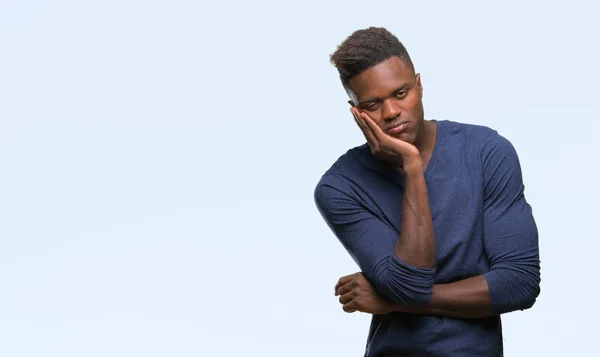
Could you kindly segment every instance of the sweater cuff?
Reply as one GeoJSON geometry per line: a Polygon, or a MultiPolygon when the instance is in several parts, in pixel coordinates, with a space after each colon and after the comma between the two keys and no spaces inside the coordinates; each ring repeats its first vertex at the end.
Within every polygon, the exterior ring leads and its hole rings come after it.
{"type": "Polygon", "coordinates": [[[374,275],[384,295],[397,304],[410,305],[420,305],[427,304],[430,300],[436,272],[436,268],[421,268],[409,265],[398,258],[395,254],[391,254],[388,258],[382,260],[375,268],[374,275]]]}
{"type": "Polygon", "coordinates": [[[539,280],[536,280],[532,275],[525,272],[519,272],[508,269],[494,269],[484,275],[489,289],[490,299],[490,306],[492,315],[497,315],[513,311],[527,309],[533,305],[539,292],[539,280]]]}

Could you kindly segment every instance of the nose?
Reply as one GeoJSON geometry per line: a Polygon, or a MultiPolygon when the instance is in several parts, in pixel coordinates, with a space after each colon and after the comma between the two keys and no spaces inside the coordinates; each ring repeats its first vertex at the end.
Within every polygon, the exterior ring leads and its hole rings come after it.
{"type": "Polygon", "coordinates": [[[383,119],[387,121],[393,120],[399,116],[401,116],[400,115],[402,111],[400,107],[396,101],[391,98],[387,98],[389,99],[384,100],[382,104],[383,114],[383,119]]]}

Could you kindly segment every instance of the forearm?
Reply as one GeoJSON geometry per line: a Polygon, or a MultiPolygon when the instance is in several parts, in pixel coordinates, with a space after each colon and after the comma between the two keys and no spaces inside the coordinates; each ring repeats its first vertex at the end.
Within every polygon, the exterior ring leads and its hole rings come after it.
{"type": "Polygon", "coordinates": [[[392,311],[397,311],[414,313],[418,314],[447,316],[461,318],[477,318],[491,316],[489,287],[483,275],[473,277],[452,283],[444,284],[434,284],[430,302],[426,305],[417,307],[393,304],[392,311]]]}
{"type": "Polygon", "coordinates": [[[381,294],[395,303],[403,305],[422,306],[430,302],[436,269],[436,262],[434,233],[427,189],[420,157],[404,165],[405,179],[405,186],[402,211],[402,223],[399,236],[389,257],[379,262],[373,269],[373,283],[381,294]]]}
{"type": "Polygon", "coordinates": [[[407,264],[415,267],[424,268],[434,268],[436,265],[436,247],[428,194],[421,160],[419,159],[410,164],[405,171],[405,189],[402,210],[402,224],[399,237],[394,249],[394,254],[401,260],[407,264]]]}
{"type": "Polygon", "coordinates": [[[497,269],[487,273],[452,283],[444,284],[434,284],[429,302],[422,306],[410,306],[406,304],[397,304],[390,302],[389,310],[419,314],[448,316],[460,318],[479,318],[507,313],[512,311],[529,309],[533,305],[540,291],[538,270],[533,269],[533,273],[524,269],[518,273],[511,269],[497,269]],[[495,290],[497,295],[492,295],[495,290]]]}

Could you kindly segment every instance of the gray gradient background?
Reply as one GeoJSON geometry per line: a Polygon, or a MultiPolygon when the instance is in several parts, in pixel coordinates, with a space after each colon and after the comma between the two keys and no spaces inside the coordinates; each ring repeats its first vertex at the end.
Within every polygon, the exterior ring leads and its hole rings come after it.
{"type": "Polygon", "coordinates": [[[338,277],[358,271],[356,266],[321,219],[313,204],[313,185],[340,154],[364,142],[347,109],[346,98],[327,56],[354,30],[372,25],[386,26],[404,42],[423,78],[426,117],[487,125],[496,129],[516,146],[522,162],[527,195],[539,226],[543,271],[542,294],[533,309],[504,316],[506,356],[591,356],[597,348],[596,272],[598,248],[598,182],[600,69],[598,10],[592,1],[464,2],[295,2],[291,4],[256,2],[138,1],[0,1],[0,356],[362,356],[370,316],[343,313],[332,291],[338,277]]]}

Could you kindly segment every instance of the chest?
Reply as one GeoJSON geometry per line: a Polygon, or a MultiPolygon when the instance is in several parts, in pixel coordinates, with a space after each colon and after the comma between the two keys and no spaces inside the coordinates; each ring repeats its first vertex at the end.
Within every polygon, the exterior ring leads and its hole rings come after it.
{"type": "MultiPolygon", "coordinates": [[[[437,272],[436,282],[440,283],[458,280],[486,272],[489,267],[483,243],[483,181],[481,172],[477,167],[458,161],[440,163],[425,175],[429,195],[430,209],[432,216],[436,242],[437,272]]],[[[402,213],[404,194],[404,184],[402,175],[393,176],[371,173],[370,182],[362,186],[370,188],[363,191],[361,200],[382,222],[399,233],[402,226],[402,213]]]]}

